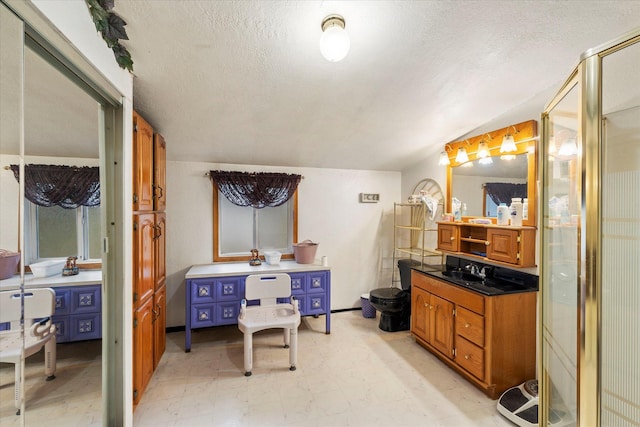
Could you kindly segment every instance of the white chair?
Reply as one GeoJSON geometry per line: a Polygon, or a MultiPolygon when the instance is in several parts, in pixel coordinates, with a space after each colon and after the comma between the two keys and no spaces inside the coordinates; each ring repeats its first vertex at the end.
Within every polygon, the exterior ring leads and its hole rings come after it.
{"type": "Polygon", "coordinates": [[[253,333],[266,329],[279,328],[284,328],[284,348],[289,348],[290,370],[295,371],[297,359],[297,329],[301,321],[297,300],[291,296],[291,279],[289,274],[274,274],[251,275],[246,278],[245,289],[245,299],[242,303],[237,327],[244,333],[244,360],[245,376],[250,376],[252,372],[252,343],[253,333]],[[246,306],[246,300],[260,300],[260,305],[246,306]],[[291,303],[278,303],[277,299],[290,298],[291,303]]]}
{"type": "Polygon", "coordinates": [[[24,292],[24,344],[20,332],[21,306],[21,296],[19,291],[0,291],[0,323],[11,322],[10,330],[0,331],[0,362],[13,363],[15,367],[15,385],[14,402],[19,415],[23,396],[21,377],[21,358],[22,352],[25,359],[45,347],[45,374],[48,381],[55,379],[56,363],[56,333],[55,326],[52,322],[52,317],[55,310],[55,293],[53,289],[47,288],[26,290],[24,292]]]}

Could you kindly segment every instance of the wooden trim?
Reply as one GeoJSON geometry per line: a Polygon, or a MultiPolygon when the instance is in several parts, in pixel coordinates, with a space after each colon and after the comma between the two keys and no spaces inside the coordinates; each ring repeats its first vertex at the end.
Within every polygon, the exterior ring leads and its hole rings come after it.
{"type": "MultiPolygon", "coordinates": [[[[248,261],[250,255],[242,256],[218,256],[217,239],[219,232],[219,192],[216,185],[212,185],[213,198],[213,237],[212,241],[213,249],[213,262],[223,262],[248,261]]],[[[293,234],[292,238],[294,243],[298,242],[298,191],[297,189],[292,197],[293,203],[293,234]]],[[[294,253],[290,254],[282,254],[281,259],[286,260],[294,260],[294,253]]],[[[264,260],[263,256],[259,257],[264,260]]]]}

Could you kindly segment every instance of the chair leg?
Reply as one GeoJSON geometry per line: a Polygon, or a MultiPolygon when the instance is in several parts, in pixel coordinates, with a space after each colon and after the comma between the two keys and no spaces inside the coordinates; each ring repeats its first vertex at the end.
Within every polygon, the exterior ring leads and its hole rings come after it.
{"type": "Polygon", "coordinates": [[[290,329],[286,328],[283,329],[284,341],[284,347],[285,349],[290,347],[290,329]]]}
{"type": "Polygon", "coordinates": [[[14,404],[17,409],[16,415],[20,415],[21,403],[21,391],[22,387],[21,376],[21,363],[19,360],[14,366],[15,381],[14,384],[14,404]]]}
{"type": "Polygon", "coordinates": [[[56,338],[54,335],[49,341],[45,343],[45,375],[47,376],[46,380],[50,381],[56,378],[55,376],[57,360],[56,343],[56,338]]]}
{"type": "Polygon", "coordinates": [[[290,331],[290,343],[291,341],[290,350],[290,370],[292,371],[296,370],[297,358],[297,341],[298,339],[297,328],[293,328],[287,331],[290,331]]]}
{"type": "Polygon", "coordinates": [[[245,376],[251,376],[252,372],[252,333],[246,332],[245,330],[244,335],[244,358],[245,376]]]}

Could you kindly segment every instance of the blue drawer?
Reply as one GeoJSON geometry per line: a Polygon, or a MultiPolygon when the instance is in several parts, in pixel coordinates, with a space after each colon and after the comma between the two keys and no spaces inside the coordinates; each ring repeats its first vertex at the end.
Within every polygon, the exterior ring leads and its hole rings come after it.
{"type": "Polygon", "coordinates": [[[306,289],[307,293],[326,293],[327,290],[328,276],[326,272],[315,272],[307,274],[307,278],[306,289]]]}
{"type": "Polygon", "coordinates": [[[76,314],[69,316],[70,325],[69,332],[69,337],[71,341],[75,341],[97,339],[101,338],[101,313],[87,313],[85,314],[76,314]]]}
{"type": "Polygon", "coordinates": [[[78,287],[70,290],[71,313],[75,314],[84,313],[93,313],[100,312],[101,308],[101,290],[99,286],[92,286],[90,287],[78,287]]]}
{"type": "Polygon", "coordinates": [[[55,316],[62,315],[68,315],[70,312],[70,295],[68,289],[55,289],[56,296],[55,299],[55,316]]]}
{"type": "Polygon", "coordinates": [[[244,290],[245,276],[239,276],[237,277],[228,277],[220,278],[215,280],[215,291],[216,301],[220,302],[227,301],[237,301],[244,298],[244,290]]]}
{"type": "Polygon", "coordinates": [[[201,304],[195,305],[191,307],[191,322],[192,328],[205,327],[213,326],[216,324],[215,313],[215,306],[214,302],[209,304],[201,304]]]}
{"type": "Polygon", "coordinates": [[[215,304],[215,312],[216,324],[219,325],[236,324],[238,317],[240,309],[240,304],[236,301],[231,302],[224,302],[215,304]]]}
{"type": "Polygon", "coordinates": [[[194,279],[189,282],[190,289],[191,295],[191,300],[192,304],[215,302],[215,281],[212,279],[194,279]]]}
{"type": "Polygon", "coordinates": [[[68,316],[59,316],[61,317],[54,316],[52,321],[56,328],[56,339],[57,343],[66,342],[70,340],[70,324],[68,316]]]}

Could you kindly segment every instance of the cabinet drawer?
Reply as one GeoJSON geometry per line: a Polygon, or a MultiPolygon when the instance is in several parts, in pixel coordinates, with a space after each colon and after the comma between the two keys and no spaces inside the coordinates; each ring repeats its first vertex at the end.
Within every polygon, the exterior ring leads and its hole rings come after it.
{"type": "Polygon", "coordinates": [[[69,316],[57,317],[53,316],[52,321],[56,328],[56,342],[59,343],[66,342],[70,340],[69,333],[69,316]]]}
{"type": "Polygon", "coordinates": [[[86,287],[70,290],[70,303],[71,313],[75,314],[84,313],[93,313],[100,312],[101,308],[101,291],[100,286],[96,286],[92,287],[86,287]]]}
{"type": "Polygon", "coordinates": [[[215,281],[215,297],[217,302],[228,301],[238,301],[244,298],[244,286],[245,280],[243,276],[237,277],[228,277],[217,279],[215,281]]]}
{"type": "Polygon", "coordinates": [[[196,279],[191,281],[190,280],[190,284],[191,300],[192,304],[214,302],[215,298],[215,294],[214,279],[196,279]]]}
{"type": "Polygon", "coordinates": [[[196,328],[214,326],[215,324],[215,306],[214,302],[209,304],[203,304],[193,305],[191,308],[191,327],[196,328]]]}
{"type": "Polygon", "coordinates": [[[484,317],[470,311],[462,307],[458,306],[456,309],[456,319],[455,323],[456,333],[481,347],[484,347],[484,317]]]}
{"type": "Polygon", "coordinates": [[[321,314],[326,313],[326,294],[313,294],[305,296],[304,303],[300,303],[300,310],[303,315],[308,315],[321,314]]]}
{"type": "Polygon", "coordinates": [[[216,325],[236,324],[237,323],[240,307],[239,301],[234,301],[232,302],[228,302],[216,303],[214,311],[216,325]]]}
{"type": "Polygon", "coordinates": [[[297,294],[305,294],[305,281],[306,275],[298,273],[298,274],[294,273],[290,273],[292,294],[296,295],[297,294]]]}
{"type": "Polygon", "coordinates": [[[70,312],[70,298],[68,289],[55,289],[55,295],[56,293],[55,302],[55,311],[54,316],[64,315],[68,315],[70,312]]]}
{"type": "Polygon", "coordinates": [[[459,250],[459,230],[456,225],[438,224],[438,249],[446,250],[456,252],[459,250]]]}
{"type": "Polygon", "coordinates": [[[87,313],[85,314],[75,314],[70,316],[69,321],[70,322],[69,329],[69,339],[72,341],[88,340],[101,338],[101,313],[87,313]]]}
{"type": "Polygon", "coordinates": [[[307,293],[326,293],[327,283],[327,276],[326,272],[313,272],[307,274],[307,293]]]}
{"type": "Polygon", "coordinates": [[[484,380],[484,350],[471,342],[459,336],[456,336],[456,352],[455,361],[462,367],[480,380],[484,380]]]}

